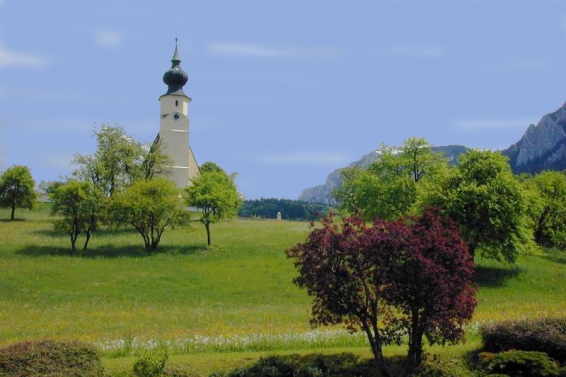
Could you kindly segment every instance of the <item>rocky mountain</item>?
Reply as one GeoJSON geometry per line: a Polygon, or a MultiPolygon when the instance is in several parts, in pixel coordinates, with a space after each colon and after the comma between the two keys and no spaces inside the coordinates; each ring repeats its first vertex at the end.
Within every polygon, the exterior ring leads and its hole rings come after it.
{"type": "Polygon", "coordinates": [[[555,112],[543,116],[537,125],[530,125],[521,140],[502,152],[509,157],[511,166],[515,174],[524,173],[536,174],[544,170],[562,170],[566,169],[566,104],[565,104],[555,112]]]}
{"type": "MultiPolygon", "coordinates": [[[[341,176],[341,172],[344,168],[340,168],[329,174],[324,185],[320,185],[310,188],[304,189],[298,199],[300,201],[304,201],[312,203],[320,203],[328,205],[336,205],[336,201],[332,196],[332,192],[341,185],[342,181],[341,176]]],[[[452,146],[434,147],[432,149],[437,152],[442,152],[449,159],[450,163],[455,163],[459,155],[467,150],[465,146],[453,145],[452,146]]],[[[356,167],[366,167],[377,160],[378,156],[377,150],[364,155],[361,159],[350,164],[346,168],[356,167]]]]}
{"type": "MultiPolygon", "coordinates": [[[[544,170],[566,170],[566,103],[555,112],[544,115],[537,125],[530,125],[521,140],[501,152],[509,157],[511,168],[515,174],[524,173],[536,174],[544,170]]],[[[340,168],[329,175],[325,184],[303,190],[298,200],[314,203],[321,203],[329,205],[336,205],[335,200],[332,195],[333,190],[341,184],[340,168]]],[[[443,152],[453,164],[459,155],[468,149],[462,146],[433,147],[432,149],[443,152]]],[[[360,166],[364,167],[376,161],[378,155],[375,151],[365,155],[359,160],[352,163],[348,167],[360,166]]]]}

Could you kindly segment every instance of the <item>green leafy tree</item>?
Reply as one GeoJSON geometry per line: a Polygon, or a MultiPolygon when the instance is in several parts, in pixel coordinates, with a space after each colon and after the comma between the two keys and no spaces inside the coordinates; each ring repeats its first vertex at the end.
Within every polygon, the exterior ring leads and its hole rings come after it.
{"type": "Polygon", "coordinates": [[[211,245],[211,238],[210,225],[223,219],[227,219],[236,216],[239,208],[242,203],[242,198],[237,189],[235,182],[236,174],[228,174],[214,163],[208,162],[201,166],[200,170],[201,174],[198,178],[191,180],[191,184],[185,189],[185,197],[188,205],[199,208],[201,212],[200,222],[204,224],[207,234],[207,245],[211,245]]]}
{"type": "Polygon", "coordinates": [[[133,226],[143,238],[146,249],[156,249],[167,227],[173,227],[186,224],[188,218],[188,214],[180,197],[180,191],[173,182],[160,177],[149,180],[143,180],[135,182],[126,189],[116,193],[110,201],[108,208],[108,221],[112,224],[133,226]]]}
{"type": "Polygon", "coordinates": [[[15,208],[27,208],[32,209],[37,199],[37,194],[34,189],[35,183],[30,170],[28,167],[19,165],[14,165],[7,169],[0,177],[0,208],[10,208],[11,210],[10,220],[15,220],[15,208]]]}
{"type": "Polygon", "coordinates": [[[136,141],[119,125],[113,126],[103,125],[93,130],[93,135],[97,141],[97,148],[94,154],[90,155],[76,154],[72,163],[79,168],[72,173],[77,180],[92,182],[105,196],[110,197],[120,190],[139,180],[150,179],[158,175],[166,175],[166,166],[169,160],[164,153],[159,137],[149,146],[136,141]]]}
{"type": "Polygon", "coordinates": [[[342,180],[341,184],[336,188],[332,194],[338,200],[340,210],[348,214],[352,214],[360,212],[364,214],[366,218],[370,217],[380,209],[373,209],[375,198],[379,196],[381,192],[379,187],[380,183],[379,178],[374,174],[368,170],[360,167],[349,167],[341,170],[340,173],[342,180]]]}
{"type": "Polygon", "coordinates": [[[470,150],[459,157],[459,166],[441,182],[439,189],[429,193],[426,201],[430,204],[443,208],[445,214],[451,218],[459,225],[463,238],[467,241],[472,256],[478,249],[483,256],[499,260],[503,259],[511,263],[515,261],[518,254],[532,252],[536,247],[526,225],[526,205],[523,192],[519,182],[513,175],[507,159],[502,153],[490,151],[470,150]]]}
{"type": "Polygon", "coordinates": [[[341,187],[335,191],[334,195],[341,204],[341,208],[351,213],[360,212],[364,219],[370,221],[377,217],[384,219],[394,219],[412,213],[420,213],[421,209],[417,204],[422,191],[430,190],[436,183],[440,177],[446,174],[449,168],[448,162],[441,153],[432,151],[432,147],[425,139],[412,137],[406,140],[401,147],[388,147],[382,143],[378,160],[366,169],[354,168],[345,169],[342,173],[343,183],[341,187]]]}
{"type": "Polygon", "coordinates": [[[523,177],[523,183],[528,195],[527,208],[528,224],[533,233],[535,242],[540,245],[553,246],[560,245],[564,245],[566,238],[566,176],[563,172],[549,171],[544,171],[532,177],[523,177]]]}
{"type": "Polygon", "coordinates": [[[52,202],[52,214],[61,216],[62,218],[55,221],[54,225],[56,230],[63,232],[69,235],[71,243],[71,250],[76,251],[76,242],[80,234],[85,234],[85,241],[82,250],[86,250],[93,231],[96,230],[98,222],[102,212],[104,199],[100,191],[90,182],[81,182],[74,180],[70,180],[65,183],[50,186],[50,198],[52,202]]]}

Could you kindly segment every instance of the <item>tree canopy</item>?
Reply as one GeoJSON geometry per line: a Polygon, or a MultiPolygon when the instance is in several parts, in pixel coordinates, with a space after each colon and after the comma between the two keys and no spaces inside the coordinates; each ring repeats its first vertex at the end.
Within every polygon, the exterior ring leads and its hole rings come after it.
{"type": "Polygon", "coordinates": [[[540,245],[551,246],[562,246],[566,244],[566,176],[564,172],[548,171],[544,171],[534,176],[522,176],[522,181],[528,198],[527,203],[527,208],[528,226],[532,231],[535,242],[540,245]]]}
{"type": "Polygon", "coordinates": [[[30,170],[27,166],[15,165],[4,171],[0,178],[0,208],[11,208],[10,220],[15,220],[15,208],[27,208],[32,209],[37,199],[37,194],[34,189],[35,183],[30,170]]]}
{"type": "Polygon", "coordinates": [[[440,217],[438,211],[428,210],[422,216],[386,221],[377,219],[369,226],[358,216],[348,217],[339,223],[332,214],[322,219],[321,226],[313,229],[305,242],[286,251],[287,255],[295,260],[299,275],[294,281],[299,287],[305,288],[313,299],[311,324],[316,325],[326,325],[344,323],[350,330],[362,329],[368,338],[376,363],[383,373],[390,375],[382,352],[382,346],[394,342],[400,342],[403,335],[409,335],[408,364],[419,364],[422,359],[422,339],[425,335],[431,343],[447,340],[453,342],[462,338],[464,325],[471,317],[476,304],[474,296],[476,287],[472,284],[473,261],[459,235],[455,225],[449,220],[440,217]]]}
{"type": "Polygon", "coordinates": [[[80,234],[85,234],[85,241],[83,245],[83,250],[86,250],[92,233],[96,229],[103,205],[103,199],[102,194],[91,182],[85,181],[81,182],[74,180],[70,180],[65,183],[54,185],[49,189],[52,203],[52,214],[61,216],[62,218],[55,221],[54,225],[55,229],[69,235],[71,243],[71,250],[76,251],[76,242],[80,234]]]}
{"type": "Polygon", "coordinates": [[[186,224],[188,217],[188,212],[184,207],[180,195],[180,191],[173,182],[160,177],[149,180],[137,181],[126,189],[114,195],[109,205],[108,211],[110,215],[108,217],[110,222],[117,225],[126,225],[133,226],[142,237],[146,249],[156,249],[166,228],[186,224]]]}
{"type": "Polygon", "coordinates": [[[242,202],[242,198],[236,187],[235,181],[236,175],[234,174],[229,175],[214,163],[208,162],[201,166],[201,175],[191,180],[191,184],[185,189],[185,197],[187,205],[200,208],[200,222],[204,224],[207,234],[207,245],[211,245],[210,225],[221,220],[236,216],[239,208],[242,202]]]}
{"type": "Polygon", "coordinates": [[[158,175],[165,175],[167,171],[165,167],[170,159],[163,153],[160,139],[158,138],[150,145],[138,142],[124,131],[123,127],[119,125],[111,126],[103,125],[98,128],[94,128],[93,135],[97,141],[97,148],[94,154],[89,155],[76,154],[72,163],[79,167],[72,173],[78,181],[90,181],[102,192],[104,196],[111,197],[118,191],[127,187],[138,180],[150,179],[158,175]]]}
{"type": "Polygon", "coordinates": [[[470,150],[460,156],[458,168],[452,170],[450,175],[443,181],[438,190],[429,193],[426,201],[430,204],[443,208],[444,214],[454,220],[459,226],[463,237],[468,243],[472,256],[478,249],[483,256],[509,262],[514,262],[519,254],[531,252],[537,248],[526,225],[526,205],[524,194],[518,181],[512,174],[507,158],[500,153],[491,151],[470,150]]]}
{"type": "Polygon", "coordinates": [[[343,184],[333,194],[341,204],[341,208],[350,213],[360,212],[364,219],[370,221],[377,217],[390,220],[406,215],[420,213],[421,209],[415,207],[420,192],[435,182],[448,171],[448,162],[441,153],[434,152],[431,145],[425,139],[412,137],[406,140],[401,147],[388,147],[382,143],[378,160],[365,169],[357,168],[349,168],[342,171],[343,184]]]}

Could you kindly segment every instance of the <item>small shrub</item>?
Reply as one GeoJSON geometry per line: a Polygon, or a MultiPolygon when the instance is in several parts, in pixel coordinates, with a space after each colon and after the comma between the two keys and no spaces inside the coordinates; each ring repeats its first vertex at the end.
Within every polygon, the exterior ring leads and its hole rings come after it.
{"type": "Polygon", "coordinates": [[[533,377],[554,376],[559,376],[559,368],[556,362],[550,358],[546,353],[534,351],[523,351],[511,350],[491,355],[487,357],[480,356],[485,363],[485,369],[490,373],[497,373],[515,376],[533,377]]]}
{"type": "Polygon", "coordinates": [[[27,341],[0,348],[0,376],[7,377],[18,377],[22,376],[31,377],[101,377],[106,375],[98,355],[94,348],[89,345],[78,342],[44,340],[42,341],[27,341]]]}
{"type": "Polygon", "coordinates": [[[141,356],[137,359],[133,366],[133,372],[136,377],[158,377],[163,375],[164,368],[168,358],[167,350],[163,349],[155,349],[149,350],[143,352],[141,356]]]}
{"type": "Polygon", "coordinates": [[[500,352],[510,350],[538,351],[543,352],[562,363],[566,363],[566,318],[546,318],[548,319],[512,321],[506,321],[481,327],[480,332],[483,339],[483,350],[491,352],[500,352]]]}

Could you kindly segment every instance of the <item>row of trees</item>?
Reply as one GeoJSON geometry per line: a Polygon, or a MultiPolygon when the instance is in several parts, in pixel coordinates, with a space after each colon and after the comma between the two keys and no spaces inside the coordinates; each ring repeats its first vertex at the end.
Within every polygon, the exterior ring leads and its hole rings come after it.
{"type": "MultiPolygon", "coordinates": [[[[161,141],[157,138],[152,144],[141,144],[126,134],[121,126],[103,126],[93,131],[97,142],[97,151],[91,155],[76,154],[72,164],[77,166],[72,178],[42,184],[52,202],[52,213],[59,216],[54,224],[56,230],[69,235],[72,250],[76,250],[76,246],[79,236],[84,236],[83,250],[87,249],[92,234],[102,226],[123,227],[133,227],[142,236],[146,249],[157,249],[166,228],[191,225],[189,207],[199,208],[199,219],[205,226],[207,233],[207,244],[211,245],[210,224],[235,215],[242,200],[235,184],[236,174],[229,174],[212,162],[202,164],[200,177],[193,180],[191,185],[184,190],[179,189],[173,182],[167,179],[169,159],[162,151],[161,141]]],[[[5,206],[11,205],[13,219],[15,207],[31,207],[36,199],[34,188],[35,183],[27,167],[15,166],[5,171],[0,180],[0,205],[5,206]]]]}
{"type": "Polygon", "coordinates": [[[305,242],[287,250],[287,256],[293,259],[300,275],[293,281],[313,296],[312,321],[313,325],[344,324],[353,331],[360,329],[366,334],[377,366],[384,375],[401,375],[422,362],[424,336],[432,343],[461,340],[464,334],[463,325],[470,320],[476,305],[475,292],[477,288],[472,282],[475,253],[512,263],[519,254],[535,251],[542,245],[563,244],[566,234],[566,176],[560,172],[544,172],[535,176],[514,176],[506,158],[498,152],[471,150],[460,156],[457,166],[450,166],[441,154],[435,153],[424,139],[410,138],[400,147],[391,149],[382,144],[380,159],[366,169],[356,168],[345,169],[342,174],[343,185],[334,192],[344,216],[341,220],[330,214],[314,227],[305,242]],[[392,371],[382,353],[382,346],[394,342],[399,344],[406,335],[409,344],[405,371],[392,371]]]}
{"type": "Polygon", "coordinates": [[[432,151],[431,145],[421,138],[408,138],[401,147],[390,148],[382,144],[380,159],[366,169],[350,168],[343,171],[343,185],[334,192],[342,210],[349,214],[358,213],[368,222],[377,217],[390,220],[403,216],[421,214],[424,208],[432,206],[442,208],[442,214],[455,220],[473,255],[477,252],[487,257],[514,262],[519,254],[536,251],[539,245],[554,246],[563,244],[566,239],[566,175],[562,172],[547,171],[534,176],[525,175],[514,176],[509,165],[507,158],[498,152],[483,150],[470,150],[460,156],[456,166],[451,166],[441,154],[432,151]]]}
{"type": "Polygon", "coordinates": [[[289,220],[296,220],[301,221],[306,220],[310,221],[319,219],[323,215],[328,213],[329,209],[326,205],[287,199],[262,198],[254,200],[245,200],[239,210],[238,215],[241,217],[255,217],[276,219],[278,211],[282,214],[282,219],[289,220]]]}

